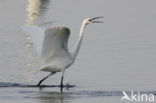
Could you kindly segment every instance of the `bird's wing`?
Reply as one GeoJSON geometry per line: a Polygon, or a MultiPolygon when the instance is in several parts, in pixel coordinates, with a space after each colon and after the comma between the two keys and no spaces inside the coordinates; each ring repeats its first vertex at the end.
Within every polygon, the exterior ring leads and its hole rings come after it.
{"type": "Polygon", "coordinates": [[[45,30],[45,32],[42,48],[42,53],[41,55],[43,59],[47,62],[58,59],[62,59],[60,58],[65,57],[68,55],[69,55],[68,48],[68,39],[70,34],[70,30],[68,28],[64,27],[55,27],[53,28],[49,28],[45,30]]]}
{"type": "Polygon", "coordinates": [[[69,55],[68,48],[68,39],[70,34],[70,30],[66,27],[57,27],[44,29],[36,26],[22,26],[23,30],[27,32],[31,37],[34,44],[36,48],[38,53],[42,60],[46,62],[58,59],[58,58],[62,59],[61,58],[69,55]]]}
{"type": "Polygon", "coordinates": [[[35,26],[31,26],[25,25],[27,26],[22,26],[22,28],[25,32],[29,33],[28,34],[31,38],[34,44],[36,49],[37,49],[38,55],[40,55],[41,54],[42,46],[44,35],[45,29],[35,26]]]}

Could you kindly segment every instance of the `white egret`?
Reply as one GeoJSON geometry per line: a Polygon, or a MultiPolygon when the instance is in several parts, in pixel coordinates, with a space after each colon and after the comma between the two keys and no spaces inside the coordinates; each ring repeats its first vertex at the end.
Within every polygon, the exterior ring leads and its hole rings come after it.
{"type": "Polygon", "coordinates": [[[39,70],[43,71],[47,71],[51,73],[50,74],[41,80],[39,81],[38,86],[40,86],[43,81],[52,75],[58,72],[61,72],[62,74],[60,87],[62,88],[63,86],[63,80],[65,72],[66,69],[73,64],[79,51],[82,41],[84,31],[86,26],[91,23],[104,23],[101,21],[97,21],[95,20],[103,17],[96,17],[94,18],[90,18],[83,20],[82,25],[80,29],[80,33],[77,41],[74,47],[72,52],[69,52],[68,47],[68,37],[69,39],[70,32],[69,28],[65,27],[55,27],[46,29],[42,29],[38,27],[36,27],[24,26],[23,29],[30,34],[38,52],[38,53],[41,57],[44,64],[42,68],[39,70]]]}

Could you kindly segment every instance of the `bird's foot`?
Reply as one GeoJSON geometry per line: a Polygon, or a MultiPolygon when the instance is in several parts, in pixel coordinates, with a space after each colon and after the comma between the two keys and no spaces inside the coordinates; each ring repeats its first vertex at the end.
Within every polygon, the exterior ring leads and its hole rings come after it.
{"type": "Polygon", "coordinates": [[[41,86],[41,82],[40,81],[37,85],[39,88],[41,86]]]}
{"type": "Polygon", "coordinates": [[[61,84],[63,85],[60,84],[59,86],[62,88],[66,87],[67,88],[75,87],[75,85],[72,85],[68,83],[65,85],[61,84]]]}

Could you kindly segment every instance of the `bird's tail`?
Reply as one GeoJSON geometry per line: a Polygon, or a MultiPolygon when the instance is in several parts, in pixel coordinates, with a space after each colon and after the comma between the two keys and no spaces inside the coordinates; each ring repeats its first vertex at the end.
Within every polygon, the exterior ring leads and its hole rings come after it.
{"type": "Polygon", "coordinates": [[[57,72],[61,72],[61,69],[53,68],[50,66],[45,66],[47,67],[43,67],[40,71],[44,71],[56,73],[57,72]]]}

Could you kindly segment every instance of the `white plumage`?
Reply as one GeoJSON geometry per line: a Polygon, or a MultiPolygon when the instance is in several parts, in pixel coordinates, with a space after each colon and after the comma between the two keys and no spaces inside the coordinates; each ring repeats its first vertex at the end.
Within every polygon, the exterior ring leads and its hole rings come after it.
{"type": "Polygon", "coordinates": [[[46,65],[45,68],[42,69],[42,71],[45,71],[58,72],[63,70],[70,66],[71,63],[72,65],[73,59],[73,58],[71,54],[69,53],[68,48],[68,40],[70,32],[70,30],[68,28],[64,27],[53,27],[55,28],[50,28],[45,31],[45,35],[42,48],[42,54],[41,54],[43,59],[45,63],[44,64],[46,65]],[[50,64],[50,68],[49,66],[50,64]]]}
{"type": "Polygon", "coordinates": [[[41,59],[43,66],[41,69],[41,71],[46,71],[51,72],[50,75],[49,75],[41,80],[38,84],[40,86],[41,83],[46,79],[53,74],[57,72],[62,72],[61,85],[61,89],[63,86],[63,78],[65,70],[66,69],[73,63],[79,51],[81,44],[83,36],[84,30],[87,24],[94,23],[103,23],[100,21],[93,21],[96,19],[103,18],[101,17],[95,17],[97,18],[92,18],[86,19],[84,20],[80,29],[80,33],[78,39],[72,52],[70,53],[68,49],[68,40],[70,33],[70,32],[69,28],[65,27],[55,27],[51,28],[43,29],[39,27],[33,26],[26,26],[22,27],[24,31],[25,31],[31,36],[32,40],[34,43],[37,50],[38,54],[41,59]]]}

